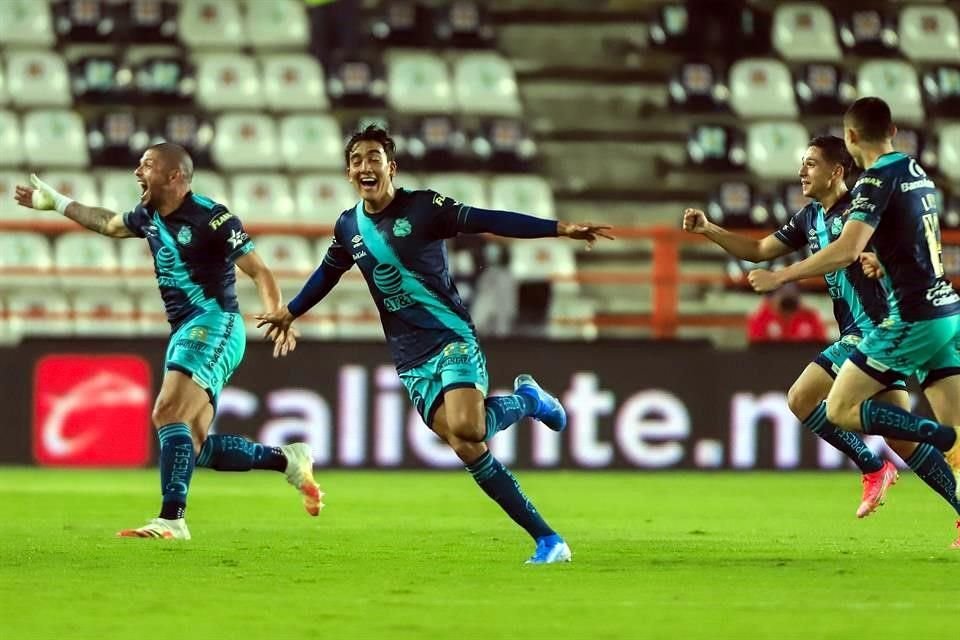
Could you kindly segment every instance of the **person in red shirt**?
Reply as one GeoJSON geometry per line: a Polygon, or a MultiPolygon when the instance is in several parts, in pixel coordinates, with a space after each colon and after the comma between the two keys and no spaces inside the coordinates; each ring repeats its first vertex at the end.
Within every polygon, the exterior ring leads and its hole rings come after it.
{"type": "Polygon", "coordinates": [[[786,287],[778,290],[763,300],[761,304],[748,318],[747,330],[749,342],[780,342],[784,341],[803,342],[827,342],[826,329],[817,311],[802,305],[797,287],[786,287]]]}

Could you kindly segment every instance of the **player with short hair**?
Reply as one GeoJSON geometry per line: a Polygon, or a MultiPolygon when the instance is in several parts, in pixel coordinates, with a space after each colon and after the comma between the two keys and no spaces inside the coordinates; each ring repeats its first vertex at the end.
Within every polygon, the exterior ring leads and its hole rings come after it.
{"type": "MultiPolygon", "coordinates": [[[[236,435],[208,434],[220,392],[238,366],[245,352],[246,334],[235,291],[235,264],[254,281],[265,309],[274,310],[282,300],[276,279],[257,253],[240,220],[224,206],[191,191],[193,163],[185,148],[167,141],[147,148],[134,174],[143,191],[138,206],[124,214],[81,204],[57,192],[33,174],[31,187],[17,185],[15,197],[20,206],[55,211],[89,229],[113,238],[145,237],[153,254],[156,277],[172,330],[167,351],[164,378],[151,416],[160,441],[161,513],[142,527],[119,531],[121,537],[190,539],[184,516],[189,485],[195,465],[223,471],[273,470],[285,473],[287,480],[301,492],[306,510],[316,516],[322,506],[322,495],[313,478],[311,448],[302,442],[273,448],[236,435]]],[[[274,355],[285,355],[296,346],[295,335],[288,330],[274,334],[274,355]]]]}
{"type": "Polygon", "coordinates": [[[609,238],[607,226],[550,221],[513,212],[476,209],[429,190],[417,191],[395,188],[392,180],[397,171],[394,142],[385,129],[372,125],[352,136],[345,148],[346,174],[361,198],[355,206],[341,213],[334,227],[334,237],[322,263],[298,294],[287,306],[259,317],[271,336],[273,331],[288,332],[294,320],[320,302],[354,263],[361,270],[378,310],[399,376],[425,423],[454,450],[480,487],[536,540],[536,550],[528,563],[551,563],[571,560],[571,552],[565,541],[542,518],[510,472],[490,453],[485,443],[499,431],[527,416],[535,417],[556,432],[566,428],[566,413],[558,400],[543,390],[529,374],[516,377],[514,395],[487,397],[488,381],[485,360],[469,315],[450,276],[444,240],[460,233],[490,233],[513,238],[568,237],[593,243],[600,237],[609,238]]]}
{"type": "Polygon", "coordinates": [[[960,390],[960,356],[957,349],[960,324],[960,298],[943,273],[936,187],[915,159],[893,150],[892,139],[897,134],[888,105],[880,98],[868,97],[856,100],[844,116],[845,145],[859,167],[866,169],[854,187],[846,222],[837,241],[807,259],[778,271],[756,270],[747,276],[757,292],[771,291],[785,283],[834,271],[856,261],[870,242],[885,272],[889,310],[887,317],[868,334],[842,366],[826,400],[826,420],[843,429],[929,444],[942,452],[954,475],[941,479],[945,489],[957,494],[960,471],[960,440],[957,426],[943,425],[872,397],[890,384],[916,373],[928,397],[937,398],[951,415],[938,414],[940,418],[956,425],[960,390]]]}
{"type": "MultiPolygon", "coordinates": [[[[790,409],[807,428],[849,457],[862,471],[863,495],[855,515],[861,518],[870,514],[881,504],[887,490],[898,478],[895,466],[874,453],[858,435],[838,428],[827,421],[823,403],[840,368],[866,335],[888,315],[887,293],[882,284],[865,273],[859,261],[824,275],[841,338],[825,349],[804,370],[788,391],[787,399],[790,409]]],[[[842,139],[835,136],[819,136],[810,141],[799,170],[802,192],[812,200],[777,231],[761,239],[730,232],[708,221],[704,213],[694,208],[684,211],[684,230],[702,234],[736,257],[753,262],[764,262],[809,247],[814,254],[839,238],[851,199],[845,180],[854,165],[842,139]]],[[[943,485],[940,478],[949,477],[950,471],[942,455],[931,446],[888,438],[887,443],[922,479],[945,499],[960,516],[960,502],[953,491],[943,485]]],[[[910,401],[904,380],[894,380],[881,391],[877,398],[905,409],[909,408],[910,401]]],[[[949,415],[950,407],[934,394],[930,401],[937,415],[949,415]]]]}

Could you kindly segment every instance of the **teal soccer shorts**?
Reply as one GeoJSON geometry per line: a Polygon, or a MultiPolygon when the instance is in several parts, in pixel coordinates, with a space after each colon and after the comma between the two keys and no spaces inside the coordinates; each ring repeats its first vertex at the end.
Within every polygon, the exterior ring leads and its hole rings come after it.
{"type": "MultiPolygon", "coordinates": [[[[846,335],[825,349],[815,358],[814,362],[822,368],[834,379],[845,361],[855,352],[862,339],[859,335],[846,335]]],[[[893,390],[900,389],[906,390],[906,383],[903,379],[894,381],[887,388],[893,390]]]]}
{"type": "Polygon", "coordinates": [[[915,374],[924,385],[960,372],[960,360],[957,331],[960,326],[960,316],[949,316],[927,320],[908,322],[894,318],[887,318],[865,337],[849,359],[866,373],[880,382],[888,384],[895,380],[902,380],[915,374]]]}
{"type": "Polygon", "coordinates": [[[460,388],[474,388],[479,390],[486,396],[489,384],[485,358],[477,342],[472,340],[447,344],[443,349],[421,365],[400,373],[399,376],[418,412],[428,426],[432,426],[435,413],[442,404],[444,394],[448,391],[460,388]]]}
{"type": "Polygon", "coordinates": [[[239,365],[245,352],[246,338],[244,323],[241,314],[216,311],[203,313],[182,324],[171,337],[167,350],[165,369],[182,372],[190,377],[207,392],[214,407],[221,391],[239,365]]]}

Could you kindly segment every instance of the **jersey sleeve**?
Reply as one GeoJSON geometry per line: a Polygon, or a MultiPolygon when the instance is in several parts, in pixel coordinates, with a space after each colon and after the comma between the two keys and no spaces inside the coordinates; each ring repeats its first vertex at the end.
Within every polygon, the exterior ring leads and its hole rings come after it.
{"type": "Polygon", "coordinates": [[[433,211],[431,218],[431,228],[434,235],[439,238],[454,238],[459,232],[459,223],[462,213],[471,208],[450,198],[431,190],[427,190],[423,193],[431,200],[429,206],[433,211]]]}
{"type": "Polygon", "coordinates": [[[807,209],[805,208],[797,212],[778,230],[774,234],[775,238],[794,250],[798,250],[804,247],[808,244],[807,233],[807,209]]]}
{"type": "Polygon", "coordinates": [[[323,259],[322,264],[341,272],[346,272],[353,266],[354,262],[353,257],[346,243],[342,240],[340,231],[341,225],[340,218],[335,225],[333,237],[325,255],[323,259]]]}
{"type": "Polygon", "coordinates": [[[151,223],[149,214],[142,205],[137,205],[134,209],[122,214],[123,224],[137,237],[144,238],[147,236],[146,227],[151,223]]]}
{"type": "Polygon", "coordinates": [[[213,249],[222,251],[227,261],[232,262],[255,249],[254,241],[245,230],[240,219],[233,215],[225,207],[219,206],[213,211],[211,229],[212,236],[210,242],[213,249]]]}
{"type": "Polygon", "coordinates": [[[889,176],[879,176],[868,171],[857,181],[852,191],[852,200],[847,215],[847,219],[861,221],[873,227],[878,225],[883,212],[887,206],[892,195],[895,185],[895,180],[889,176]]]}

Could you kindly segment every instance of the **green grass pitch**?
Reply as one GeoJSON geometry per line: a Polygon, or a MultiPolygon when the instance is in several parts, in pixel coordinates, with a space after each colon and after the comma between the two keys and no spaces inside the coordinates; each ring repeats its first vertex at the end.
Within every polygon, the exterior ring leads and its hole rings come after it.
{"type": "Polygon", "coordinates": [[[523,486],[552,524],[566,536],[574,552],[573,564],[532,568],[522,564],[533,545],[478,489],[466,473],[322,472],[317,476],[327,494],[327,508],[314,520],[302,512],[297,496],[279,474],[197,472],[191,489],[188,519],[194,539],[189,542],[115,539],[116,529],[139,525],[155,513],[158,480],[155,471],[98,472],[1,469],[0,478],[0,638],[125,638],[152,637],[256,639],[263,638],[670,638],[930,638],[948,633],[959,610],[957,572],[960,552],[947,549],[955,533],[950,509],[907,472],[878,513],[860,522],[854,516],[860,490],[857,473],[730,474],[638,473],[519,473],[523,486]]]}

